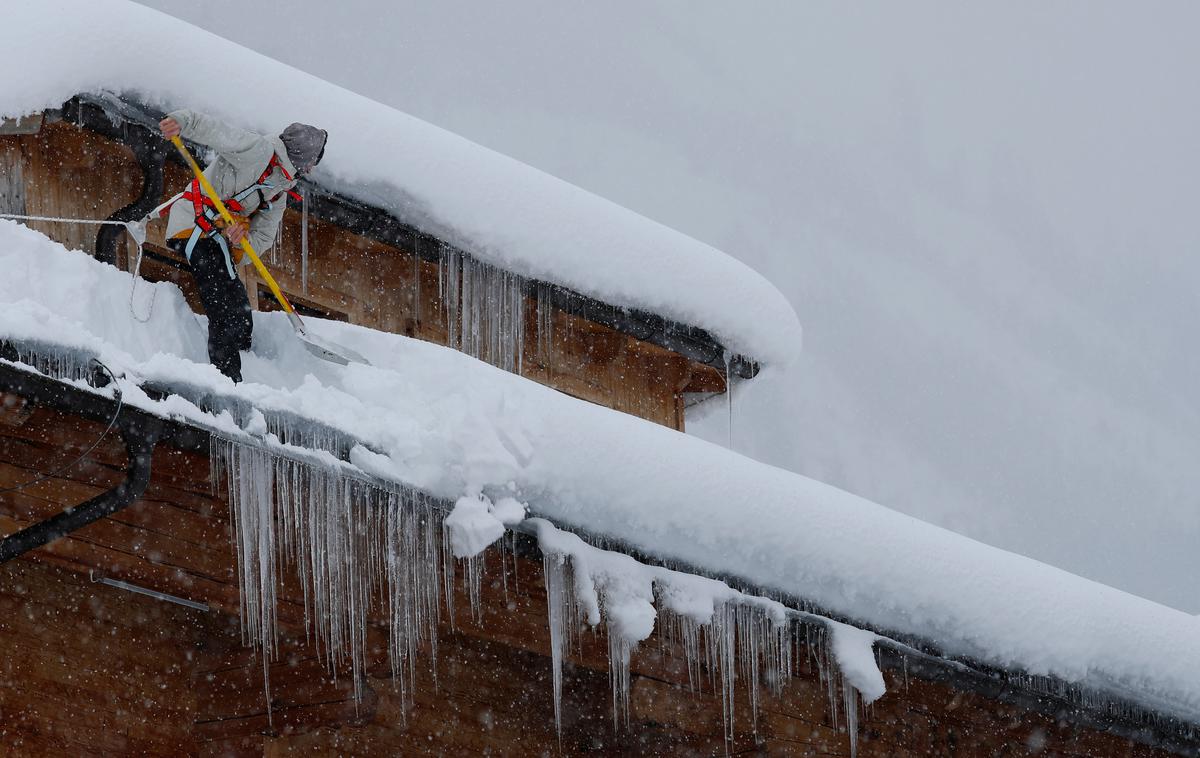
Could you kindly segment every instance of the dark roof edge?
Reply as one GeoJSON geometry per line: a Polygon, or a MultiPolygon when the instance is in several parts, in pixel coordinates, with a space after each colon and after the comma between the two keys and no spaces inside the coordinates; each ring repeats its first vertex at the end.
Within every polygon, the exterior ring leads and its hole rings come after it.
{"type": "MultiPolygon", "coordinates": [[[[759,373],[759,364],[751,358],[731,353],[705,329],[671,320],[646,310],[612,305],[558,284],[523,277],[527,294],[533,295],[539,287],[547,288],[554,307],[679,354],[691,360],[747,380],[759,373]]],[[[427,260],[440,261],[449,253],[473,256],[419,229],[385,210],[329,190],[306,178],[300,182],[310,199],[309,212],[321,219],[388,245],[410,251],[427,260]]],[[[128,142],[127,128],[138,127],[154,130],[163,114],[126,95],[82,93],[65,102],[59,112],[62,119],[117,141],[128,142]]],[[[167,159],[183,162],[180,157],[171,153],[167,159]]]]}

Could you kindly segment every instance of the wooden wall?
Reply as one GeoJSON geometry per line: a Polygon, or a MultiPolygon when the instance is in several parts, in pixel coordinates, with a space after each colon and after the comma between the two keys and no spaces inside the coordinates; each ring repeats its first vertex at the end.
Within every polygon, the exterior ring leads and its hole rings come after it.
{"type": "Polygon", "coordinates": [[[0,755],[24,756],[143,755],[167,756],[185,754],[180,748],[191,743],[195,705],[190,668],[203,647],[203,639],[228,620],[90,582],[85,575],[22,559],[0,566],[0,755]]]}
{"type": "MultiPolygon", "coordinates": [[[[19,181],[0,179],[0,204],[7,213],[94,219],[101,219],[135,199],[140,193],[142,174],[130,149],[67,124],[46,124],[36,135],[0,136],[0,176],[19,177],[19,181]]],[[[79,249],[94,254],[94,242],[99,226],[50,222],[26,222],[32,227],[73,249],[79,249]]]]}
{"type": "MultiPolygon", "coordinates": [[[[676,662],[654,649],[659,641],[651,639],[636,659],[630,728],[614,732],[609,712],[609,681],[597,649],[566,670],[565,729],[561,750],[555,734],[546,649],[533,650],[545,637],[519,645],[475,635],[475,629],[442,634],[437,686],[423,673],[413,709],[406,714],[382,664],[368,678],[366,696],[356,705],[348,679],[330,680],[308,649],[271,666],[273,717],[267,721],[260,661],[248,652],[233,650],[238,638],[233,617],[195,611],[101,585],[52,566],[21,560],[0,568],[0,755],[198,755],[203,756],[540,754],[723,755],[720,703],[711,695],[691,695],[676,662]]],[[[860,723],[859,756],[994,755],[1149,756],[1167,753],[940,685],[888,673],[889,692],[860,723]]],[[[765,701],[757,735],[741,722],[731,751],[773,755],[849,756],[848,734],[829,723],[825,689],[810,673],[792,681],[788,698],[765,701]]],[[[545,621],[528,617],[532,607],[523,607],[520,621],[489,612],[489,623],[508,622],[510,630],[545,621]]],[[[744,714],[749,704],[740,696],[736,707],[744,714]]]]}
{"type": "MultiPolygon", "coordinates": [[[[308,234],[308,277],[302,277],[300,211],[288,208],[277,244],[262,256],[290,301],[357,324],[445,345],[451,341],[446,305],[440,296],[438,264],[310,216],[308,234]]],[[[571,395],[677,429],[683,430],[683,391],[724,391],[724,380],[719,371],[602,325],[555,310],[553,339],[546,355],[537,348],[535,304],[531,297],[526,302],[528,336],[523,357],[523,375],[571,395]]],[[[138,197],[142,176],[130,149],[66,122],[46,123],[37,135],[0,136],[0,212],[101,219],[138,197]]],[[[170,280],[181,287],[195,310],[201,308],[181,259],[165,248],[164,221],[150,225],[151,248],[177,265],[146,259],[141,273],[150,280],[170,280]]],[[[34,222],[33,226],[70,247],[93,252],[97,226],[34,222]]],[[[241,269],[253,305],[261,310],[275,307],[251,266],[241,269]]],[[[165,199],[183,188],[191,178],[185,167],[168,162],[165,199]]]]}
{"type": "MultiPolygon", "coordinates": [[[[84,576],[23,559],[0,568],[0,752],[34,755],[359,756],[396,755],[725,755],[720,700],[711,693],[690,693],[680,652],[653,636],[634,655],[630,726],[613,729],[603,635],[595,634],[565,668],[564,731],[561,743],[555,733],[543,591],[538,562],[521,560],[509,570],[521,573],[521,593],[488,587],[483,624],[464,621],[465,603],[459,597],[460,628],[444,627],[440,635],[436,686],[429,672],[420,671],[414,706],[406,713],[379,651],[357,703],[347,674],[333,680],[301,637],[284,643],[280,660],[270,666],[272,716],[267,716],[260,658],[241,648],[233,616],[195,611],[88,582],[84,576]]],[[[889,691],[859,722],[858,756],[945,756],[960,755],[1155,756],[1169,753],[892,670],[886,674],[889,691]]],[[[732,754],[850,756],[844,721],[835,727],[830,719],[825,686],[810,667],[792,679],[784,698],[764,697],[756,731],[748,722],[749,704],[739,684],[732,754]]]]}

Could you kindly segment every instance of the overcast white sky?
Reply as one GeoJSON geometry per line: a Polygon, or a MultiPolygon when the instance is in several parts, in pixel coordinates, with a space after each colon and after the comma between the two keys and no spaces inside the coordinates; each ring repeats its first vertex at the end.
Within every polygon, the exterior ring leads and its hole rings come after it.
{"type": "MultiPolygon", "coordinates": [[[[1200,105],[1195,79],[1200,6],[1193,3],[1001,3],[593,2],[565,0],[486,2],[146,0],[147,4],[508,154],[725,250],[760,270],[789,297],[806,328],[805,356],[793,374],[758,379],[736,403],[735,448],[950,528],[1189,611],[1200,612],[1200,439],[1197,284],[1200,105]]],[[[723,413],[693,420],[692,430],[721,442],[728,437],[723,413]]],[[[237,87],[197,76],[197,87],[237,87]]]]}

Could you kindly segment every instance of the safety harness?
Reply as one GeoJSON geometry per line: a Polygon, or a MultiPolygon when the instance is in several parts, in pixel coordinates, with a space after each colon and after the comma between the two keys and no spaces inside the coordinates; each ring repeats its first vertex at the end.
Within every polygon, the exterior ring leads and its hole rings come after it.
{"type": "MultiPolygon", "coordinates": [[[[179,196],[159,207],[155,212],[158,217],[164,217],[178,200],[186,200],[192,203],[195,222],[190,233],[185,230],[176,236],[182,238],[184,234],[188,235],[184,253],[189,262],[196,244],[201,238],[208,237],[214,238],[224,253],[227,269],[231,278],[236,278],[233,256],[218,226],[220,215],[213,201],[202,189],[198,179],[193,179],[186,190],[179,196]]],[[[249,218],[263,208],[270,209],[285,193],[299,202],[303,197],[292,189],[276,193],[268,199],[264,191],[274,190],[275,186],[266,180],[277,167],[288,181],[292,181],[293,177],[283,166],[277,154],[273,154],[267,166],[255,183],[223,202],[231,213],[242,214],[246,211],[244,201],[256,192],[260,199],[257,206],[241,218],[249,218]]]]}

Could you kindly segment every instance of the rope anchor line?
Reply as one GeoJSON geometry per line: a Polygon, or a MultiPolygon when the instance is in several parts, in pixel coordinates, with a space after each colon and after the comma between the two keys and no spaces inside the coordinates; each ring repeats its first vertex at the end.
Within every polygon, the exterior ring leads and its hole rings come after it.
{"type": "Polygon", "coordinates": [[[52,222],[81,223],[103,225],[115,225],[128,227],[141,224],[143,222],[122,221],[118,221],[106,219],[89,219],[61,217],[0,213],[0,218],[15,220],[48,221],[52,222]]]}

